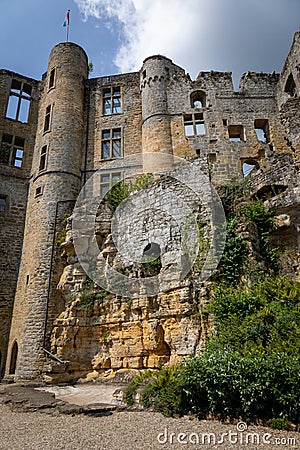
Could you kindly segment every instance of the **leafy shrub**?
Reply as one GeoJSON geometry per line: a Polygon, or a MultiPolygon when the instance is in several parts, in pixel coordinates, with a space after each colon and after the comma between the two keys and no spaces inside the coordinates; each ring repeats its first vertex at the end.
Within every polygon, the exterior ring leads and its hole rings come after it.
{"type": "Polygon", "coordinates": [[[152,406],[166,415],[183,414],[190,412],[197,414],[200,419],[212,413],[215,417],[224,418],[228,416],[249,419],[259,418],[265,420],[270,419],[269,425],[279,428],[287,426],[288,420],[298,424],[300,420],[300,303],[300,284],[277,276],[245,291],[240,288],[236,288],[220,285],[214,290],[210,310],[214,315],[217,331],[209,338],[206,350],[201,356],[190,358],[183,364],[156,372],[143,379],[142,394],[142,404],[146,407],[152,406]]]}
{"type": "Polygon", "coordinates": [[[298,374],[300,367],[300,358],[296,356],[291,356],[284,353],[275,352],[263,357],[253,352],[241,357],[239,352],[227,351],[212,352],[206,352],[200,357],[190,359],[186,364],[184,371],[183,389],[185,396],[184,402],[186,411],[190,410],[201,417],[210,412],[217,416],[224,417],[228,416],[249,418],[258,417],[266,419],[274,417],[278,417],[296,422],[300,421],[300,380],[298,374]]]}
{"type": "Polygon", "coordinates": [[[138,388],[144,383],[146,379],[151,377],[152,373],[152,371],[150,370],[146,370],[133,378],[127,385],[125,391],[125,401],[129,406],[133,405],[138,388]]]}
{"type": "Polygon", "coordinates": [[[164,416],[173,416],[171,415],[182,413],[182,382],[181,373],[177,366],[173,366],[171,367],[164,367],[158,372],[154,372],[142,392],[142,405],[145,407],[152,407],[156,410],[160,411],[164,416]]]}
{"type": "Polygon", "coordinates": [[[266,352],[270,353],[274,351],[285,352],[292,355],[297,355],[300,351],[300,312],[299,308],[300,290],[300,284],[281,277],[277,277],[266,281],[246,291],[241,288],[235,288],[219,285],[213,292],[209,310],[214,316],[215,323],[217,327],[216,332],[211,335],[207,345],[210,350],[218,350],[224,348],[233,349],[244,354],[254,349],[261,354],[266,352]]]}

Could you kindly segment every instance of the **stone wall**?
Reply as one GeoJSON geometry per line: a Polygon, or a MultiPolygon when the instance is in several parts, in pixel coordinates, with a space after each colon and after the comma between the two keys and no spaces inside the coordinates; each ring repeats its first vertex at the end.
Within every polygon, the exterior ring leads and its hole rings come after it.
{"type": "Polygon", "coordinates": [[[1,281],[0,296],[0,380],[4,373],[10,329],[11,320],[19,267],[21,259],[28,188],[28,181],[31,168],[37,121],[38,104],[38,82],[6,70],[0,70],[0,169],[1,173],[0,182],[0,198],[5,198],[6,204],[5,210],[0,213],[0,277],[1,281]],[[32,88],[28,122],[23,122],[6,117],[11,87],[13,79],[19,83],[25,83],[32,88]],[[14,152],[11,152],[10,161],[6,161],[3,153],[2,140],[5,135],[15,136],[25,140],[23,157],[19,168],[14,165],[14,152]]]}

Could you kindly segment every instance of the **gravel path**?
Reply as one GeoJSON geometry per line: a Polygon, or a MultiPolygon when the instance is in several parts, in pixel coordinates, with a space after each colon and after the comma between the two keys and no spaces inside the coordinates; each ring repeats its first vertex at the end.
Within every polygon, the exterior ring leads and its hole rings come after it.
{"type": "Polygon", "coordinates": [[[276,431],[261,427],[250,427],[244,431],[237,432],[237,425],[225,425],[215,421],[200,421],[186,417],[178,419],[166,418],[159,413],[147,412],[114,412],[111,416],[99,417],[91,417],[83,415],[68,416],[64,415],[53,416],[37,412],[15,412],[5,405],[0,405],[0,450],[75,450],[79,449],[94,450],[111,450],[194,449],[253,450],[266,449],[271,450],[300,449],[300,433],[292,432],[276,431]],[[214,444],[213,440],[220,441],[222,433],[226,433],[223,444],[214,444]],[[207,437],[202,433],[213,433],[210,438],[212,443],[207,444],[207,437]],[[250,441],[246,444],[247,432],[250,441]],[[206,444],[202,443],[202,438],[206,438],[206,444]],[[251,443],[251,439],[256,439],[256,443],[251,443]],[[240,443],[234,443],[238,437],[240,443]],[[161,433],[159,443],[157,437],[161,433]],[[178,439],[184,441],[178,444],[178,439]],[[183,443],[189,440],[193,443],[183,443]],[[199,437],[199,444],[195,443],[199,437]],[[287,441],[292,438],[296,441],[287,441]],[[175,432],[175,437],[170,434],[175,432]]]}

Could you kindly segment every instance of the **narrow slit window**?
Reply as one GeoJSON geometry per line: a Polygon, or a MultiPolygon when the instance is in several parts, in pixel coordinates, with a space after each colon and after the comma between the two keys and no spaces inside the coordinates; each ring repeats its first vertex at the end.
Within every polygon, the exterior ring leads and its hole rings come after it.
{"type": "Polygon", "coordinates": [[[45,169],[46,167],[47,151],[47,145],[46,145],[42,147],[40,157],[39,171],[41,171],[45,169]]]}
{"type": "Polygon", "coordinates": [[[56,72],[55,68],[53,68],[50,73],[49,82],[49,89],[54,88],[55,84],[55,76],[56,72]]]}
{"type": "Polygon", "coordinates": [[[49,131],[50,131],[51,117],[51,105],[48,105],[46,109],[44,124],[44,132],[49,131]]]}
{"type": "Polygon", "coordinates": [[[6,196],[0,196],[0,213],[3,212],[7,211],[6,210],[7,202],[6,196]]]}
{"type": "Polygon", "coordinates": [[[29,84],[18,80],[13,79],[11,86],[10,94],[7,107],[6,117],[20,122],[27,123],[28,121],[30,108],[32,88],[29,84]]]}

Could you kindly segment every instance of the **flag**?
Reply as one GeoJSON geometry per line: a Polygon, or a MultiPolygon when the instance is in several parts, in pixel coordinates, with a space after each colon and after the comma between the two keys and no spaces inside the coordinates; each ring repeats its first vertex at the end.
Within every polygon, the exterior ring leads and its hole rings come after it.
{"type": "Polygon", "coordinates": [[[65,20],[63,24],[63,27],[69,26],[70,18],[70,11],[69,9],[66,13],[65,20]]]}

